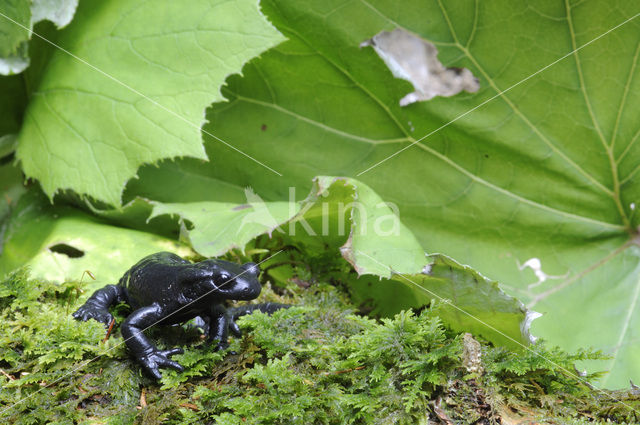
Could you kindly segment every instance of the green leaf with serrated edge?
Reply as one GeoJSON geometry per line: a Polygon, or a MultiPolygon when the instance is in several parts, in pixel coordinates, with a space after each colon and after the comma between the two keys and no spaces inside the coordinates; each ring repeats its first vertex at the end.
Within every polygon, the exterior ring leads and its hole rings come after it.
{"type": "Polygon", "coordinates": [[[214,256],[221,255],[233,248],[242,248],[250,241],[259,235],[272,232],[281,223],[296,213],[296,206],[285,202],[281,202],[265,204],[264,202],[241,204],[203,202],[184,204],[165,204],[153,202],[154,207],[151,218],[166,214],[177,214],[184,220],[190,221],[197,230],[193,231],[187,231],[189,243],[201,254],[207,256],[214,256]]]}
{"type": "Polygon", "coordinates": [[[78,4],[78,0],[33,0],[31,8],[32,14],[32,23],[40,22],[44,20],[48,20],[55,24],[57,28],[62,28],[69,24],[73,18],[78,4]]]}
{"type": "Polygon", "coordinates": [[[350,283],[358,300],[373,302],[378,312],[391,315],[404,308],[423,306],[438,296],[452,301],[458,308],[468,312],[484,322],[480,323],[452,307],[443,308],[443,319],[455,329],[475,332],[498,344],[516,345],[513,341],[526,344],[530,341],[529,326],[535,314],[527,311],[519,301],[503,293],[496,284],[471,269],[443,256],[437,256],[427,259],[423,250],[409,229],[403,225],[392,206],[386,203],[368,186],[354,179],[322,176],[314,178],[312,191],[305,200],[297,204],[285,202],[265,202],[250,190],[246,190],[247,204],[236,204],[210,201],[206,202],[165,204],[154,202],[152,217],[173,213],[193,225],[192,229],[186,231],[189,241],[195,250],[206,256],[220,255],[233,248],[243,248],[249,241],[262,234],[280,232],[293,241],[322,250],[328,248],[340,253],[360,275],[375,276],[381,282],[374,282],[365,276],[350,283]],[[498,329],[503,335],[490,328],[498,329]]]}
{"type": "Polygon", "coordinates": [[[73,22],[58,35],[57,44],[78,58],[59,50],[54,53],[39,84],[30,101],[19,137],[17,155],[27,176],[37,178],[49,197],[61,189],[69,189],[113,205],[119,205],[123,187],[141,164],[179,156],[188,156],[205,159],[200,133],[205,107],[213,101],[221,101],[219,86],[229,74],[239,71],[244,62],[281,41],[282,37],[261,15],[255,1],[244,0],[237,2],[206,0],[183,2],[170,1],[156,2],[115,0],[110,2],[82,1],[73,22]]]}
{"type": "Polygon", "coordinates": [[[185,184],[203,179],[250,186],[266,200],[285,200],[290,185],[305,193],[314,174],[357,176],[385,200],[398,204],[403,223],[411,229],[427,252],[442,252],[501,282],[503,288],[545,315],[533,324],[533,333],[569,350],[592,345],[615,357],[609,364],[600,362],[594,370],[613,368],[600,384],[609,387],[627,386],[629,378],[640,382],[636,329],[640,329],[640,258],[635,237],[640,217],[635,211],[640,203],[640,149],[637,114],[640,104],[640,2],[623,0],[604,3],[545,0],[532,7],[527,1],[462,2],[416,1],[397,2],[385,1],[327,3],[311,1],[262,1],[263,12],[290,39],[244,67],[242,75],[229,78],[224,93],[231,101],[211,108],[207,127],[250,155],[260,155],[275,169],[286,169],[286,179],[266,173],[237,154],[212,142],[206,144],[208,155],[216,160],[207,168],[181,162],[171,170],[144,168],[138,188],[146,186],[158,174],[172,173],[185,184]],[[391,31],[399,26],[435,44],[443,65],[467,68],[480,80],[480,91],[399,107],[399,100],[414,89],[408,82],[395,78],[371,47],[357,47],[381,31],[391,31]],[[359,176],[365,170],[427,135],[424,140],[359,176]],[[541,261],[539,273],[521,266],[534,257],[541,261]]]}
{"type": "Polygon", "coordinates": [[[30,27],[31,15],[30,2],[22,0],[4,0],[0,5],[0,42],[0,58],[10,56],[16,54],[21,43],[29,39],[29,35],[28,27],[30,27]]]}
{"type": "Polygon", "coordinates": [[[53,281],[83,280],[90,283],[89,289],[93,289],[109,284],[115,284],[126,270],[145,256],[160,251],[170,251],[182,255],[193,254],[189,248],[166,238],[135,230],[112,226],[93,217],[70,207],[53,207],[41,193],[31,189],[27,194],[23,195],[12,212],[5,231],[3,251],[0,257],[0,277],[19,267],[28,266],[32,278],[53,281]],[[88,270],[95,277],[95,281],[84,273],[88,270]]]}
{"type": "Polygon", "coordinates": [[[33,34],[28,30],[33,27],[36,23],[47,20],[55,24],[57,28],[63,28],[72,20],[79,0],[35,0],[31,1],[19,0],[9,0],[0,5],[0,11],[4,16],[0,15],[0,74],[5,75],[16,74],[25,70],[31,64],[29,55],[30,45],[29,41],[33,34]],[[2,40],[3,35],[8,38],[12,38],[15,48],[10,52],[8,39],[2,40]]]}

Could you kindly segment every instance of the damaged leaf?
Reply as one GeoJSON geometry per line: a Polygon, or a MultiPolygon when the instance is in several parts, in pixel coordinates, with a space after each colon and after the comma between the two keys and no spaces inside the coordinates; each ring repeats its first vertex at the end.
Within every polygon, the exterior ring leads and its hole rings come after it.
{"type": "Polygon", "coordinates": [[[133,264],[145,256],[159,251],[171,251],[184,256],[192,253],[189,248],[172,240],[141,231],[112,226],[70,207],[52,207],[44,196],[35,191],[30,191],[21,197],[7,221],[3,239],[5,241],[0,259],[0,278],[18,267],[27,266],[33,278],[56,282],[75,281],[81,280],[86,271],[96,280],[91,282],[91,288],[97,288],[109,284],[115,284],[126,270],[133,264]]]}
{"type": "Polygon", "coordinates": [[[271,234],[280,224],[285,222],[295,215],[299,209],[296,205],[285,202],[266,203],[251,191],[247,190],[247,204],[236,204],[220,202],[168,203],[152,202],[153,209],[149,219],[164,215],[177,215],[183,223],[183,236],[196,251],[202,255],[209,257],[222,255],[233,248],[243,248],[250,241],[259,235],[266,233],[271,234]],[[193,230],[186,230],[185,222],[193,226],[193,230]]]}
{"type": "Polygon", "coordinates": [[[480,89],[479,81],[467,68],[445,67],[438,59],[438,51],[435,45],[402,29],[398,28],[390,32],[384,31],[361,43],[360,47],[371,46],[390,69],[395,77],[409,81],[414,86],[415,91],[403,97],[399,102],[402,107],[415,102],[429,100],[437,96],[448,97],[453,96],[462,91],[474,93],[480,89]]]}
{"type": "Polygon", "coordinates": [[[31,18],[31,10],[29,1],[19,0],[6,0],[0,3],[0,74],[6,75],[13,73],[21,72],[29,61],[24,61],[23,52],[26,53],[26,44],[29,37],[29,30],[31,18]]]}
{"type": "Polygon", "coordinates": [[[80,3],[72,24],[59,33],[57,43],[76,57],[59,50],[54,52],[29,103],[19,136],[17,154],[26,175],[38,179],[49,197],[62,189],[71,189],[78,193],[112,205],[120,205],[122,189],[141,164],[181,156],[206,159],[201,139],[201,126],[205,121],[204,110],[213,101],[223,100],[218,88],[228,75],[239,71],[244,62],[281,41],[282,37],[262,16],[255,1],[230,2],[215,0],[150,2],[123,0],[104,2],[87,0],[80,3]]]}
{"type": "Polygon", "coordinates": [[[29,50],[29,41],[32,37],[31,31],[36,23],[46,20],[53,22],[59,30],[71,23],[79,0],[35,0],[31,2],[22,0],[6,0],[0,7],[0,57],[0,74],[5,75],[16,74],[25,70],[30,65],[29,50]]]}
{"type": "Polygon", "coordinates": [[[32,23],[36,23],[44,20],[48,20],[54,23],[58,29],[63,28],[69,24],[73,18],[76,9],[78,4],[78,0],[33,0],[31,8],[32,10],[32,23]]]}

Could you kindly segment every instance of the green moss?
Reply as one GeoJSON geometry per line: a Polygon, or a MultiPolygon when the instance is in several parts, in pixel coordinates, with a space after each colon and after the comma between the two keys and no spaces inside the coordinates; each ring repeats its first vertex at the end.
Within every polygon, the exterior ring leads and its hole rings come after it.
{"type": "MultiPolygon", "coordinates": [[[[30,280],[24,271],[12,274],[0,286],[0,422],[24,424],[57,423],[152,424],[156,423],[281,424],[415,424],[450,420],[454,423],[498,423],[499,418],[536,420],[540,423],[584,423],[588,421],[637,422],[631,407],[640,409],[640,397],[629,392],[597,392],[588,385],[598,376],[586,376],[583,383],[571,376],[576,361],[603,357],[598,353],[583,351],[571,355],[538,343],[528,351],[516,352],[495,348],[464,335],[449,332],[438,319],[438,306],[415,313],[410,310],[380,321],[358,315],[342,293],[333,286],[315,283],[305,290],[291,283],[273,292],[267,284],[261,300],[287,302],[296,306],[268,316],[258,312],[238,320],[245,337],[232,340],[230,350],[218,354],[203,346],[200,331],[192,326],[164,328],[151,332],[154,339],[162,347],[183,346],[186,352],[174,358],[186,367],[183,373],[165,369],[160,384],[148,379],[127,355],[118,328],[104,342],[105,330],[98,322],[76,322],[70,315],[77,305],[78,283],[55,284],[30,280]],[[469,344],[479,347],[482,360],[474,371],[469,368],[469,344]]],[[[127,312],[123,307],[115,309],[119,322],[127,312]]]]}

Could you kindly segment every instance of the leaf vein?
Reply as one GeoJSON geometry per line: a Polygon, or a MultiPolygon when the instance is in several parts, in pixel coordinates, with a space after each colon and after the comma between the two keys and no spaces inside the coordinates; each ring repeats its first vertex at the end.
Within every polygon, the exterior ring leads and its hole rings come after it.
{"type": "Polygon", "coordinates": [[[448,25],[453,38],[456,42],[456,47],[462,51],[482,74],[490,85],[513,111],[539,138],[546,145],[555,153],[567,163],[602,191],[610,196],[614,197],[614,192],[605,186],[587,172],[563,152],[548,138],[543,134],[541,130],[530,121],[526,116],[513,102],[497,85],[493,79],[488,74],[475,57],[470,50],[458,42],[457,36],[452,26],[447,13],[440,0],[438,2],[448,25]]]}
{"type": "MultiPolygon", "coordinates": [[[[632,64],[625,86],[622,98],[619,106],[615,124],[613,132],[610,143],[610,147],[612,151],[614,147],[618,131],[623,110],[626,103],[627,97],[630,90],[631,83],[633,79],[637,65],[638,59],[640,52],[640,41],[637,45],[632,64]]],[[[618,162],[616,160],[616,165],[618,162]]]]}
{"type": "Polygon", "coordinates": [[[339,130],[327,125],[289,110],[281,106],[274,103],[270,103],[246,97],[234,92],[227,90],[237,99],[246,102],[255,104],[274,109],[280,112],[291,116],[323,130],[343,137],[375,145],[378,144],[384,144],[410,142],[411,140],[408,138],[380,139],[376,140],[339,130]]]}
{"type": "MultiPolygon", "coordinates": [[[[41,96],[48,110],[59,120],[77,136],[80,140],[84,141],[86,145],[90,148],[92,158],[96,169],[102,181],[104,189],[109,192],[109,185],[106,177],[95,156],[92,144],[88,142],[86,138],[69,122],[52,107],[49,102],[46,96],[41,96]]],[[[71,169],[75,169],[78,167],[75,166],[71,169]]]]}
{"type": "Polygon", "coordinates": [[[417,144],[424,150],[432,154],[468,177],[481,184],[501,194],[512,198],[526,204],[551,213],[576,220],[598,225],[604,227],[617,230],[625,230],[624,226],[618,224],[605,222],[587,217],[582,216],[564,211],[548,206],[514,193],[489,182],[472,173],[441,153],[425,145],[417,144]]]}

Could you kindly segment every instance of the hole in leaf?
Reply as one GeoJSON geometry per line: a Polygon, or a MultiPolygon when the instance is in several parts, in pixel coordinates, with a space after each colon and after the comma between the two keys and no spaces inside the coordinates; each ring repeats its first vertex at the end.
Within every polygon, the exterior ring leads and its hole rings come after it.
{"type": "Polygon", "coordinates": [[[402,29],[398,28],[391,32],[384,31],[361,43],[360,47],[372,46],[396,78],[400,78],[409,81],[414,87],[415,91],[403,97],[400,101],[400,106],[406,106],[417,101],[426,101],[438,96],[449,97],[457,94],[462,91],[473,93],[479,90],[479,81],[467,68],[446,67],[437,59],[438,51],[434,44],[402,29]]]}
{"type": "Polygon", "coordinates": [[[61,243],[62,244],[57,244],[49,247],[48,249],[52,252],[54,252],[66,255],[71,258],[79,258],[84,256],[84,252],[74,247],[67,244],[61,243]]]}

